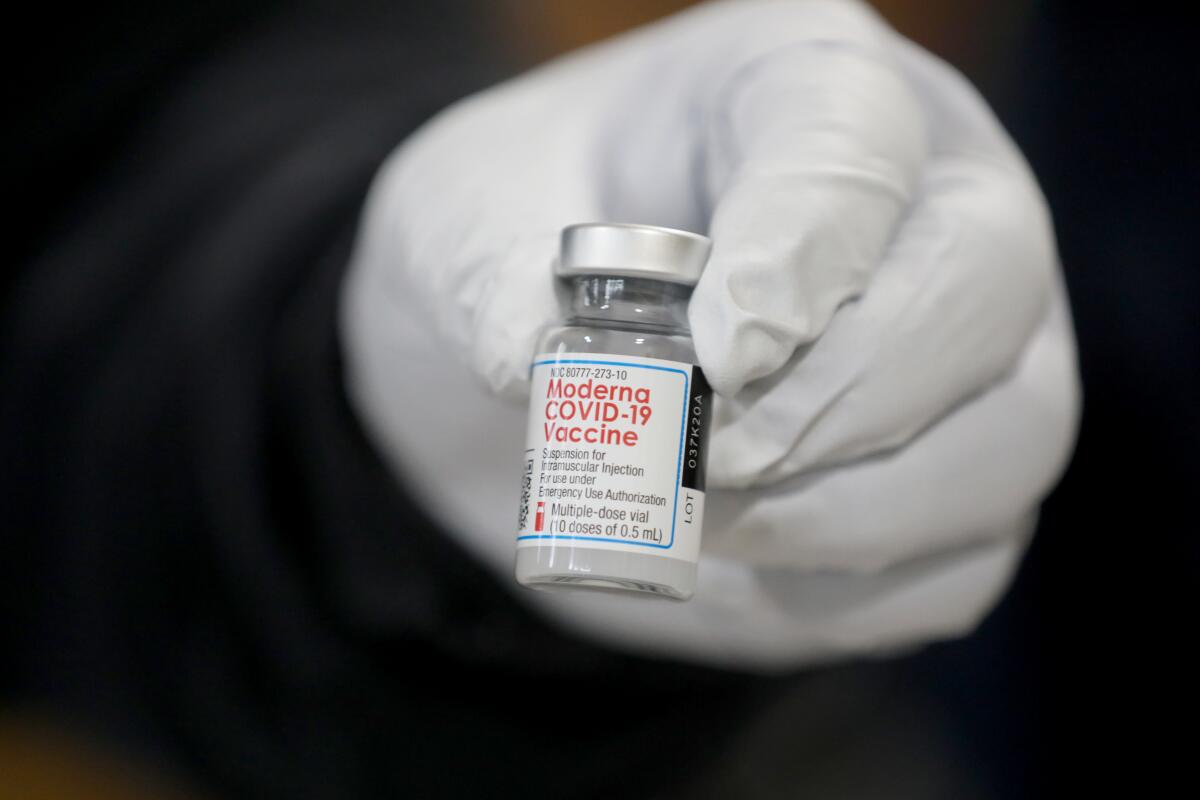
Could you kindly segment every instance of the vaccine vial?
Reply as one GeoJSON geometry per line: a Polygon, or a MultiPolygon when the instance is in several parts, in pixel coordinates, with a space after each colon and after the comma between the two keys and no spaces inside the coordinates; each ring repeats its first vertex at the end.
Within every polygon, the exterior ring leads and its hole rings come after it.
{"type": "Polygon", "coordinates": [[[566,286],[571,305],[565,321],[542,334],[531,364],[531,394],[516,540],[516,578],[522,585],[540,589],[600,589],[643,592],[686,601],[694,592],[704,509],[706,436],[712,411],[710,389],[696,361],[687,318],[688,300],[710,254],[711,240],[694,233],[652,226],[592,223],[564,228],[555,273],[566,286]]]}

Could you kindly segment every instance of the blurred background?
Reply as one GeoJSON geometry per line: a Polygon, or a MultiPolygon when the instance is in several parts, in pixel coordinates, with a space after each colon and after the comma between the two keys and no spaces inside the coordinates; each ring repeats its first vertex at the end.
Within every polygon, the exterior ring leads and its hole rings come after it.
{"type": "Polygon", "coordinates": [[[956,65],[980,86],[1035,168],[1053,209],[1078,332],[1085,401],[1080,443],[1011,592],[974,635],[891,661],[835,667],[766,679],[600,653],[531,618],[479,569],[463,563],[378,464],[341,397],[333,318],[337,284],[370,175],[393,145],[443,105],[543,60],[689,5],[683,1],[210,2],[30,7],[5,56],[6,266],[0,286],[0,632],[0,797],[343,797],[468,795],[718,797],[1035,797],[1106,786],[1123,775],[1152,797],[1189,763],[1194,683],[1200,458],[1200,80],[1191,27],[1159,8],[1106,1],[881,0],[875,4],[899,30],[956,65]],[[569,692],[583,680],[612,717],[583,732],[548,730],[522,704],[536,691],[569,692]],[[395,520],[409,520],[399,554],[395,520]]]}

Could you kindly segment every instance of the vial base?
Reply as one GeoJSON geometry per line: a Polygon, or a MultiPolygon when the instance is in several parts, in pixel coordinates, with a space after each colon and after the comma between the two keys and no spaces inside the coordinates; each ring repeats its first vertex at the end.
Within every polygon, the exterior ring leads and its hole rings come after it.
{"type": "Polygon", "coordinates": [[[688,600],[695,590],[697,564],[682,559],[601,548],[542,545],[517,549],[515,573],[517,581],[527,587],[540,590],[583,589],[646,593],[678,600],[688,600]]]}

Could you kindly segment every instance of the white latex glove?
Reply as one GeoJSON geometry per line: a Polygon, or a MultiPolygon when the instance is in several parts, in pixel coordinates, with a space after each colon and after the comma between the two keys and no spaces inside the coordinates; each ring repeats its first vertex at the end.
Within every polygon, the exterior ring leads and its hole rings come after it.
{"type": "Polygon", "coordinates": [[[384,165],[373,188],[343,298],[342,321],[351,399],[396,472],[468,551],[494,568],[524,601],[579,632],[620,648],[731,665],[772,668],[900,647],[969,631],[1005,589],[1033,527],[1037,506],[1064,466],[1074,438],[1079,400],[1072,334],[1045,201],[1023,159],[974,90],[953,70],[897,35],[862,5],[835,0],[712,3],[569,56],[454,105],[411,138],[384,165]],[[536,333],[561,315],[550,271],[561,227],[580,221],[638,222],[705,231],[715,240],[713,258],[693,297],[689,316],[700,362],[720,398],[711,446],[704,546],[695,598],[687,603],[582,592],[540,595],[511,581],[519,457],[525,432],[524,394],[536,333]]]}

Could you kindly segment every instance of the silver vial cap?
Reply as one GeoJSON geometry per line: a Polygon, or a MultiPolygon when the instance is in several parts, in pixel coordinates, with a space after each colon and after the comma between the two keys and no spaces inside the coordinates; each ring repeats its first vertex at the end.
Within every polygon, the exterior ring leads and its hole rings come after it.
{"type": "Polygon", "coordinates": [[[700,234],[658,226],[611,223],[584,223],[568,226],[562,230],[560,255],[555,267],[556,274],[561,277],[607,276],[645,278],[691,286],[697,283],[711,251],[711,239],[700,234]]]}

